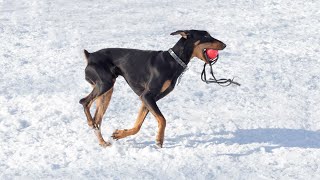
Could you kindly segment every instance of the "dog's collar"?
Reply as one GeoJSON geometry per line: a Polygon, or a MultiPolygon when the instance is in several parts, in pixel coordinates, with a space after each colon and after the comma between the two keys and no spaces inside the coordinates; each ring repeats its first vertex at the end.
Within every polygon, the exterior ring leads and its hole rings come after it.
{"type": "Polygon", "coordinates": [[[171,48],[168,50],[168,51],[171,56],[185,69],[187,68],[187,66],[174,52],[171,48]]]}

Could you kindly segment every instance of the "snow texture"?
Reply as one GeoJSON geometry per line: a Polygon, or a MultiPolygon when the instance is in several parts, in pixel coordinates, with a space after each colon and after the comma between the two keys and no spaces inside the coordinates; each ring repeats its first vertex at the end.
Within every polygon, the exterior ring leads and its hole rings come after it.
{"type": "Polygon", "coordinates": [[[316,0],[273,0],[269,1],[239,0],[226,1],[222,0],[175,1],[161,0],[150,1],[124,0],[90,0],[0,0],[0,179],[268,179],[320,179],[320,39],[320,3],[316,0]],[[82,107],[77,102],[91,91],[91,87],[84,79],[85,60],[82,51],[85,47],[90,52],[109,47],[121,47],[156,50],[166,50],[174,45],[179,37],[168,35],[172,32],[181,29],[204,29],[227,44],[227,48],[220,52],[220,58],[214,69],[217,78],[235,78],[242,86],[231,86],[226,88],[211,84],[207,85],[199,79],[203,64],[197,59],[193,59],[181,82],[172,93],[157,103],[167,119],[164,149],[155,148],[154,141],[157,129],[157,121],[149,114],[141,130],[137,135],[113,142],[110,137],[115,129],[130,128],[133,124],[139,108],[140,101],[122,78],[118,78],[112,100],[102,125],[103,134],[114,144],[109,148],[103,148],[99,146],[93,131],[88,127],[82,107]]]}

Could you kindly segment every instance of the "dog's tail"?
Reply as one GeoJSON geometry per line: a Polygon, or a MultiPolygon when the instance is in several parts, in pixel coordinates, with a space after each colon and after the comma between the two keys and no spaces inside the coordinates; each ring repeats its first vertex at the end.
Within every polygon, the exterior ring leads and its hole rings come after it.
{"type": "Polygon", "coordinates": [[[89,58],[90,53],[86,50],[84,49],[85,58],[88,64],[89,58]]]}

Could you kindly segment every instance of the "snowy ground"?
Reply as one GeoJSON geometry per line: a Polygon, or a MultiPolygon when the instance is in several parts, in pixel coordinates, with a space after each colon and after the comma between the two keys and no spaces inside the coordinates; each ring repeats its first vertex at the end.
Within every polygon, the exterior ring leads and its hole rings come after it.
{"type": "MultiPolygon", "coordinates": [[[[320,2],[315,0],[256,1],[252,0],[225,1],[221,0],[175,1],[145,1],[113,0],[109,1],[99,0],[86,1],[74,0],[0,0],[0,179],[176,179],[320,179],[320,55],[320,2]],[[206,29],[215,37],[225,42],[228,46],[221,54],[219,62],[215,66],[216,77],[235,77],[243,86],[220,87],[212,84],[206,85],[200,79],[202,64],[197,58],[192,61],[179,86],[168,96],[158,103],[167,120],[166,137],[163,150],[153,146],[158,123],[149,114],[139,134],[113,143],[112,147],[104,149],[99,146],[93,132],[88,128],[82,108],[77,102],[92,89],[84,79],[85,62],[81,51],[85,48],[92,52],[107,47],[122,47],[157,50],[168,50],[179,38],[168,34],[179,29],[206,29]]],[[[122,78],[118,78],[112,100],[103,123],[103,133],[106,138],[117,128],[129,128],[133,125],[139,106],[139,100],[122,78]]]]}

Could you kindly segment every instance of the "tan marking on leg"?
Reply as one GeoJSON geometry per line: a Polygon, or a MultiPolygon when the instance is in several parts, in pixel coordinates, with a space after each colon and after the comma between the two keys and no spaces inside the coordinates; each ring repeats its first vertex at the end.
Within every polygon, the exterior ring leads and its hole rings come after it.
{"type": "Polygon", "coordinates": [[[94,118],[94,122],[95,124],[100,126],[101,124],[102,118],[105,112],[109,105],[113,91],[113,88],[112,88],[105,93],[97,98],[96,103],[97,108],[95,114],[94,118]]]}
{"type": "Polygon", "coordinates": [[[160,91],[161,93],[165,91],[171,84],[171,80],[166,80],[168,81],[165,81],[160,91]]]}
{"type": "Polygon", "coordinates": [[[95,129],[94,131],[96,136],[97,136],[99,143],[100,146],[104,147],[111,146],[111,143],[110,142],[106,142],[103,138],[101,132],[101,130],[99,129],[95,129]]]}
{"type": "Polygon", "coordinates": [[[111,98],[111,96],[113,92],[113,88],[107,91],[107,92],[100,96],[96,99],[96,110],[94,118],[94,123],[93,127],[95,128],[95,133],[98,139],[100,145],[104,147],[111,145],[111,143],[105,141],[102,136],[101,131],[101,124],[103,116],[105,113],[107,108],[108,108],[111,98]]]}
{"type": "Polygon", "coordinates": [[[96,98],[92,100],[87,104],[89,105],[84,105],[83,108],[84,106],[84,111],[87,118],[87,122],[89,126],[89,127],[93,128],[93,126],[94,122],[90,112],[90,109],[92,104],[96,99],[96,98]]]}
{"type": "Polygon", "coordinates": [[[145,118],[147,115],[149,111],[145,106],[143,102],[139,111],[138,116],[135,123],[133,128],[129,129],[117,130],[113,133],[112,137],[115,139],[119,139],[132,135],[136,134],[140,130],[145,118]]]}
{"type": "Polygon", "coordinates": [[[156,137],[156,141],[157,147],[158,145],[161,149],[162,148],[164,139],[164,136],[166,124],[166,119],[161,115],[155,115],[156,118],[158,122],[158,133],[156,137]]]}

